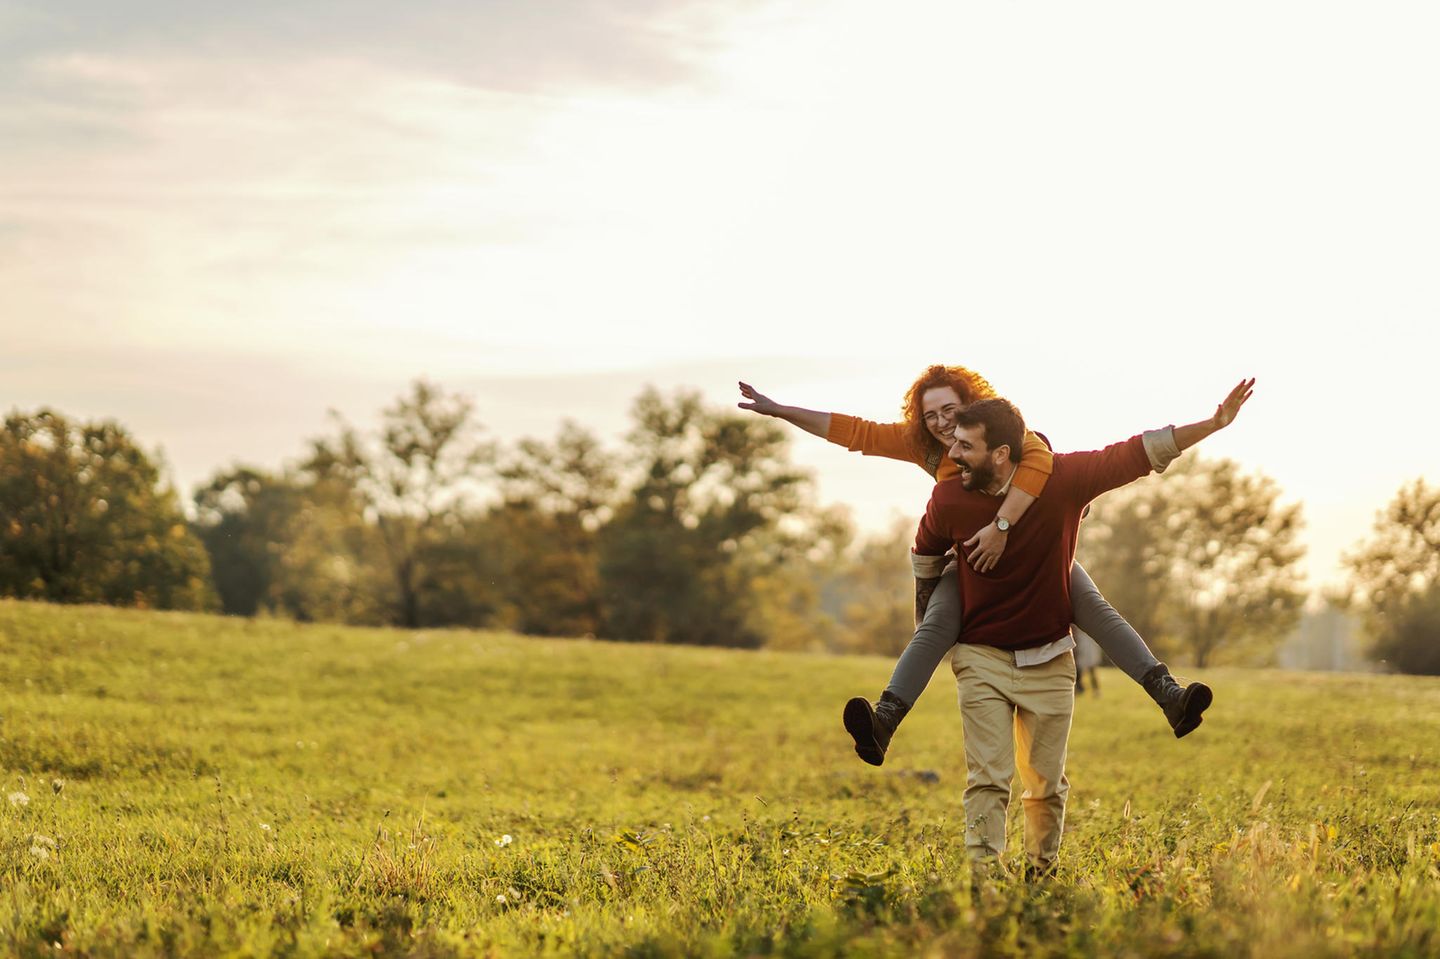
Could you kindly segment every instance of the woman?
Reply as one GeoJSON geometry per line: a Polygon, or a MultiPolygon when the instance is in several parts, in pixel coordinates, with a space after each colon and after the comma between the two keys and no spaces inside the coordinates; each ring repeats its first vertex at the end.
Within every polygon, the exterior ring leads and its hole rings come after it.
{"type": "MultiPolygon", "coordinates": [[[[914,462],[940,482],[958,476],[958,467],[945,455],[953,441],[956,413],[965,405],[996,394],[985,378],[963,367],[935,365],[926,369],[905,394],[902,423],[879,424],[843,414],[822,412],[778,404],[742,381],[740,408],[777,418],[853,451],[914,462]]],[[[892,735],[960,634],[962,612],[953,561],[935,588],[912,639],[898,661],[886,690],[874,705],[858,697],[845,705],[845,726],[855,739],[857,755],[873,765],[881,765],[892,735]]],[[[1078,562],[1072,566],[1071,590],[1074,622],[1097,642],[1115,664],[1146,690],[1162,709],[1177,739],[1197,728],[1213,697],[1209,688],[1200,682],[1181,687],[1135,631],[1105,600],[1078,562]]],[[[991,569],[1002,557],[1010,526],[1020,521],[1030,504],[1042,494],[1053,463],[1048,445],[1033,433],[1027,433],[1012,485],[998,511],[997,520],[962,545],[968,552],[964,559],[981,572],[991,569]]]]}

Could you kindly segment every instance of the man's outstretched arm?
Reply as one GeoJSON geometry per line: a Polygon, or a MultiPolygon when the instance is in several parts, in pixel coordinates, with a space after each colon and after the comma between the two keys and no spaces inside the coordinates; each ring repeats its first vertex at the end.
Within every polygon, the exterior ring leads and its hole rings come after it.
{"type": "Polygon", "coordinates": [[[1084,503],[1105,492],[1127,484],[1151,471],[1162,472],[1180,453],[1233,422],[1241,408],[1253,394],[1254,378],[1241,381],[1217,407],[1215,413],[1207,419],[1183,426],[1151,431],[1093,453],[1066,454],[1066,460],[1076,472],[1075,494],[1084,503]]]}
{"type": "Polygon", "coordinates": [[[1253,394],[1254,378],[1241,381],[1217,407],[1215,413],[1207,419],[1179,427],[1170,427],[1146,432],[1143,436],[1144,446],[1154,472],[1164,472],[1168,465],[1184,451],[1234,421],[1240,409],[1253,394]]]}

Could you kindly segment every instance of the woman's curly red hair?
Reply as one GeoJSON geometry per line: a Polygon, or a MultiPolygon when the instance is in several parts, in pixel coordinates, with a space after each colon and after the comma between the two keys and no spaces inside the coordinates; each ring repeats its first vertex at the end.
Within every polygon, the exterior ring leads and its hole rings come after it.
{"type": "Polygon", "coordinates": [[[949,386],[956,391],[962,405],[968,405],[978,400],[996,396],[995,390],[982,376],[964,367],[935,364],[929,367],[916,379],[905,394],[902,411],[908,437],[915,449],[923,454],[937,451],[944,452],[940,444],[925,426],[921,405],[924,393],[933,388],[949,386]]]}

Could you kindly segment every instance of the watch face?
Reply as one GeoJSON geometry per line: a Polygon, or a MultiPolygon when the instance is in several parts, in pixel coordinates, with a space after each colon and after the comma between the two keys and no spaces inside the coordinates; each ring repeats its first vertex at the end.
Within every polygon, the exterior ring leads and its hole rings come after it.
{"type": "Polygon", "coordinates": [[[998,529],[1002,532],[1008,531],[1011,525],[1009,521],[1003,518],[997,518],[996,523],[998,529]]]}

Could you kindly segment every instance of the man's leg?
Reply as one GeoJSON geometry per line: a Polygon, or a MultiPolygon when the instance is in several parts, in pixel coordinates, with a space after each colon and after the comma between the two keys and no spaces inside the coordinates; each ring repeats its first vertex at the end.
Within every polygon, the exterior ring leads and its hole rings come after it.
{"type": "Polygon", "coordinates": [[[964,794],[964,810],[966,822],[966,850],[972,860],[989,861],[998,859],[1004,852],[1007,807],[1014,770],[1014,708],[1007,691],[1015,684],[1013,654],[990,647],[962,644],[956,647],[953,665],[959,693],[967,771],[967,787],[964,794]]]}
{"type": "Polygon", "coordinates": [[[1016,695],[1015,735],[1018,771],[1024,788],[1022,803],[1025,815],[1025,846],[1030,868],[1043,874],[1053,870],[1059,851],[1069,786],[1064,770],[1074,703],[1075,664],[1073,653],[1067,652],[1046,663],[1021,669],[1016,695]]]}
{"type": "Polygon", "coordinates": [[[859,696],[848,701],[843,714],[844,725],[854,740],[856,753],[865,761],[873,765],[882,765],[893,733],[924,690],[935,670],[958,639],[961,618],[960,599],[955,565],[951,563],[942,575],[927,605],[923,619],[896,665],[889,683],[878,702],[873,705],[859,696]]]}

